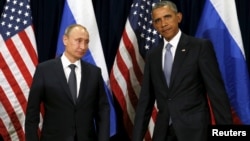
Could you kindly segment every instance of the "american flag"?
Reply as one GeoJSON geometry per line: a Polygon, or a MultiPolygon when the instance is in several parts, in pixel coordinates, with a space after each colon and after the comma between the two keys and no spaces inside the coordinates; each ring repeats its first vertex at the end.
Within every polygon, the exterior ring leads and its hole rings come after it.
{"type": "Polygon", "coordinates": [[[24,124],[26,107],[28,95],[34,71],[38,61],[34,31],[32,26],[31,11],[30,6],[28,0],[7,0],[4,7],[3,13],[1,14],[0,25],[0,91],[0,133],[5,141],[25,141],[24,132],[24,124]]]}
{"type": "MultiPolygon", "coordinates": [[[[134,0],[132,4],[129,16],[126,23],[117,53],[115,59],[111,72],[110,77],[111,88],[120,105],[123,112],[123,119],[125,128],[127,131],[130,138],[131,138],[134,118],[135,116],[135,109],[137,105],[142,80],[145,61],[144,62],[145,53],[153,47],[157,46],[159,39],[161,38],[152,25],[151,14],[152,5],[160,0],[134,0]]],[[[154,108],[147,132],[145,138],[146,141],[150,141],[152,136],[157,110],[158,109],[154,108]]]]}

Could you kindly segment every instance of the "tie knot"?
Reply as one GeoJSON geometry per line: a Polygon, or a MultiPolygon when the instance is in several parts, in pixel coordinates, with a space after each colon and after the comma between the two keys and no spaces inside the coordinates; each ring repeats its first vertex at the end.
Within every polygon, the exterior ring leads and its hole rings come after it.
{"type": "Polygon", "coordinates": [[[76,68],[76,65],[74,64],[70,64],[69,67],[72,71],[73,70],[76,68]]]}
{"type": "Polygon", "coordinates": [[[166,46],[167,51],[170,51],[170,49],[172,46],[169,42],[166,46]]]}

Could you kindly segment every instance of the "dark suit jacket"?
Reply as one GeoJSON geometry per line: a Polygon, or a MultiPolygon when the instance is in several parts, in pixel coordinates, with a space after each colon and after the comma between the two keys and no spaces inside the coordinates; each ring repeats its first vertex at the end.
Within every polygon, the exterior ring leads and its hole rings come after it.
{"type": "Polygon", "coordinates": [[[110,120],[109,115],[109,104],[105,93],[103,80],[102,78],[101,69],[88,63],[81,61],[81,75],[82,75],[78,99],[76,104],[73,102],[63,68],[62,63],[60,58],[56,58],[56,59],[44,62],[38,65],[33,78],[33,82],[30,91],[28,101],[26,119],[25,123],[26,141],[71,141],[76,134],[78,141],[109,141],[109,126],[110,120]],[[44,114],[40,140],[38,137],[38,129],[40,109],[40,105],[42,102],[44,106],[44,114]]]}
{"type": "Polygon", "coordinates": [[[142,141],[148,126],[148,124],[154,104],[156,99],[159,112],[158,113],[155,125],[153,137],[153,141],[165,141],[166,139],[169,122],[169,117],[171,117],[175,131],[179,141],[206,141],[207,128],[210,123],[209,109],[207,101],[207,95],[209,96],[215,116],[216,124],[232,124],[232,118],[228,99],[218,66],[213,47],[210,41],[191,37],[182,33],[180,40],[178,44],[173,64],[169,89],[164,76],[162,65],[162,57],[163,41],[158,47],[151,50],[147,55],[145,67],[142,87],[136,111],[135,123],[133,133],[133,141],[142,141]]]}

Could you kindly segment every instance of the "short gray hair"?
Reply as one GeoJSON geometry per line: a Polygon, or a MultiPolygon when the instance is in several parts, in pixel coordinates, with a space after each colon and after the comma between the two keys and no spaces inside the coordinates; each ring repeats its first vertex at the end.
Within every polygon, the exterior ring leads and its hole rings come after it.
{"type": "Polygon", "coordinates": [[[73,25],[69,25],[65,30],[64,35],[68,36],[70,32],[71,32],[73,28],[77,27],[81,27],[82,28],[87,32],[88,32],[87,29],[87,28],[80,24],[71,24],[73,25]]]}
{"type": "Polygon", "coordinates": [[[161,1],[157,3],[154,4],[152,8],[152,11],[155,9],[166,6],[169,6],[171,10],[172,9],[174,12],[178,13],[178,10],[176,4],[171,1],[165,0],[166,1],[161,1]]]}

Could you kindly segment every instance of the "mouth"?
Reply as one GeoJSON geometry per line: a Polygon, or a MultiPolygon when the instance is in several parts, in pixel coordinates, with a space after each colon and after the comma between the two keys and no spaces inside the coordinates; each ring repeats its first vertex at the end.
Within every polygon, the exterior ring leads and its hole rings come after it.
{"type": "Polygon", "coordinates": [[[76,53],[79,55],[83,55],[87,52],[83,51],[79,51],[79,49],[76,53]]]}
{"type": "Polygon", "coordinates": [[[162,29],[162,31],[163,33],[168,32],[172,29],[168,27],[167,29],[166,27],[162,29]]]}
{"type": "Polygon", "coordinates": [[[163,29],[162,32],[163,34],[167,34],[170,33],[171,29],[169,28],[167,29],[163,29]]]}

